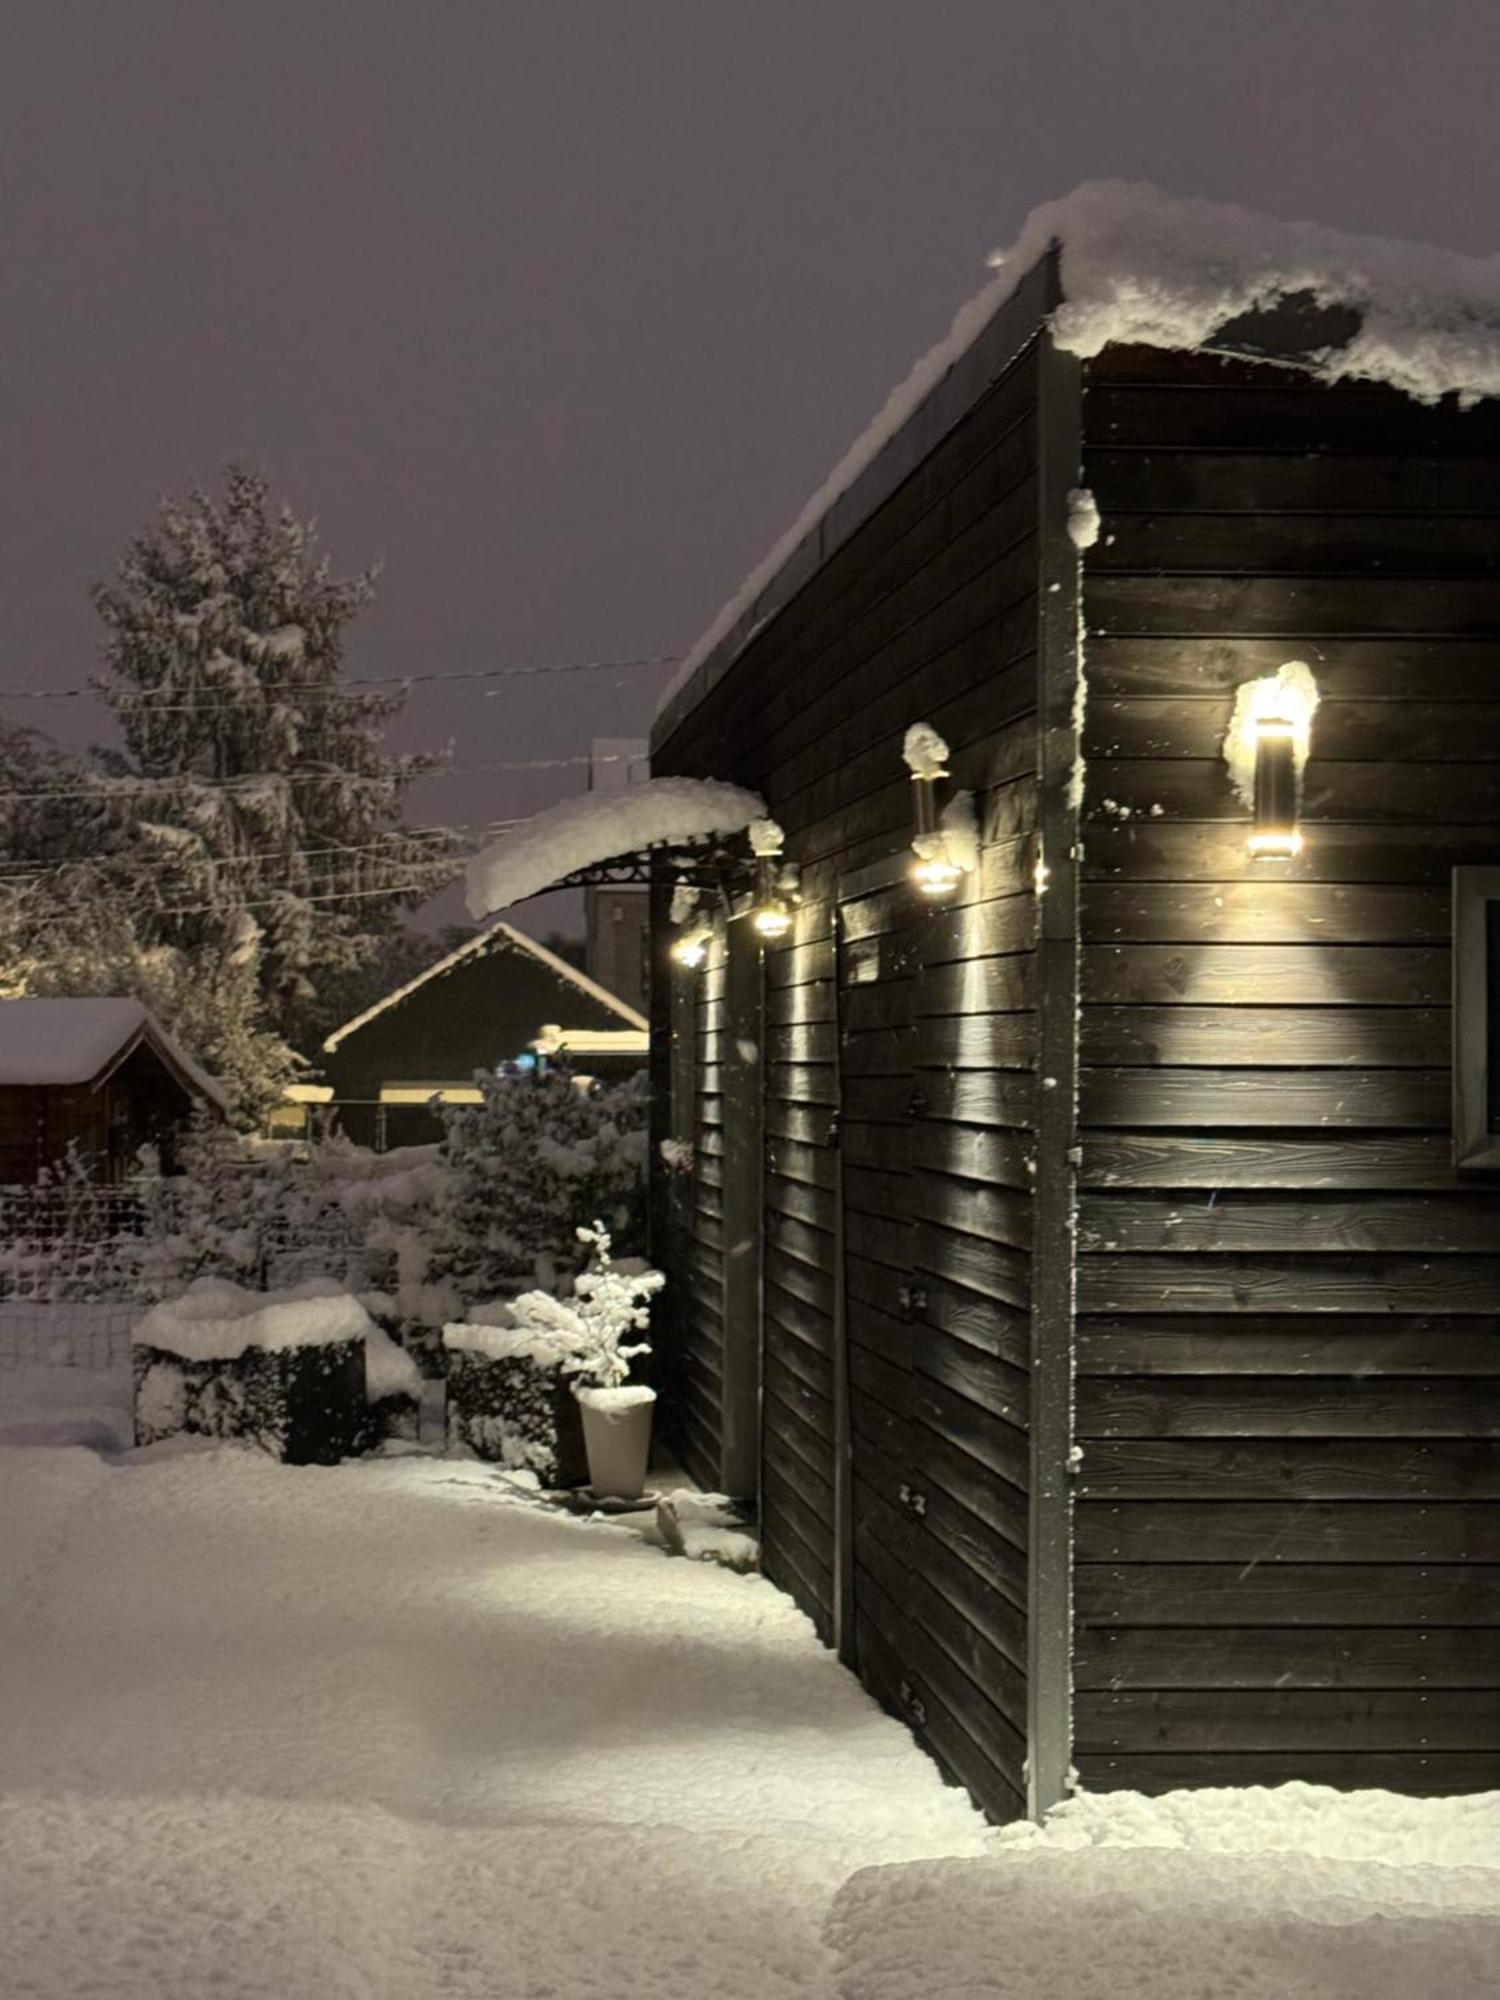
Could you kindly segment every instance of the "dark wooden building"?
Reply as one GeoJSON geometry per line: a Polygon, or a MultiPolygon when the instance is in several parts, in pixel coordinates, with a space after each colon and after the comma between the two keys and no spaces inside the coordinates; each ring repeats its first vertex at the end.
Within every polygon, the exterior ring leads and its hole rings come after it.
{"type": "MultiPolygon", "coordinates": [[[[701,1481],[758,1495],[765,1567],[872,1690],[997,1819],[1043,1809],[1068,1789],[1314,1781],[1432,1793],[1500,1785],[1500,1102],[1490,1048],[1500,874],[1500,403],[1419,402],[1388,383],[1328,380],[1363,314],[1306,296],[1271,303],[1177,349],[1112,341],[1083,359],[1050,330],[1066,291],[1067,247],[1045,250],[699,659],[657,718],[652,769],[753,786],[783,826],[802,889],[789,934],[763,945],[747,921],[720,922],[700,970],[656,964],[660,1136],[692,1141],[692,1171],[663,1175],[660,1244],[676,1305],[657,1345],[676,1448],[701,1481]],[[1294,856],[1251,858],[1251,811],[1224,758],[1238,691],[1298,660],[1317,683],[1294,856]],[[913,805],[902,734],[920,719],[939,730],[980,810],[980,862],[947,902],[926,903],[908,880],[913,805]]],[[[1500,310],[1473,337],[1500,357],[1500,310]]]]}
{"type": "Polygon", "coordinates": [[[0,1186],[26,1185],[64,1164],[72,1153],[100,1183],[118,1183],[136,1169],[139,1148],[154,1145],[169,1171],[174,1164],[177,1143],[196,1107],[222,1115],[226,1105],[218,1085],[201,1071],[137,1001],[109,998],[0,1000],[0,1186]]]}
{"type": "Polygon", "coordinates": [[[553,951],[506,923],[496,922],[328,1036],[319,1067],[331,1097],[317,1112],[355,1142],[380,1149],[440,1138],[442,1123],[431,1107],[434,1096],[457,1102],[477,1100],[474,1072],[533,1057],[539,1042],[546,1053],[564,1052],[576,1072],[619,1081],[646,1065],[646,1018],[553,951]]]}

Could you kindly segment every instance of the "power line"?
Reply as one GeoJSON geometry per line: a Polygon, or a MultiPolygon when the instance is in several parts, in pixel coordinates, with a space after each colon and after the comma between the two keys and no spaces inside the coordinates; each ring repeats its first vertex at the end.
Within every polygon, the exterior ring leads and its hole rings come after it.
{"type": "MultiPolygon", "coordinates": [[[[398,780],[390,773],[363,774],[336,770],[305,770],[280,773],[248,773],[224,779],[184,775],[161,779],[117,781],[103,775],[92,785],[29,790],[0,788],[0,799],[36,803],[50,800],[89,799],[100,805],[131,797],[166,798],[185,789],[229,792],[283,785],[339,782],[345,785],[389,786],[398,780]]],[[[589,755],[499,761],[469,766],[441,766],[412,775],[406,782],[413,784],[493,773],[572,768],[628,761],[617,754],[596,757],[589,755]]]]}
{"type": "MultiPolygon", "coordinates": [[[[508,665],[464,670],[446,670],[359,678],[314,686],[294,680],[254,681],[245,691],[246,695],[292,691],[300,700],[346,698],[365,690],[476,682],[591,672],[660,669],[678,664],[679,655],[661,655],[630,658],[508,665]]],[[[123,687],[117,691],[145,705],[151,715],[199,713],[240,707],[243,696],[210,694],[199,700],[158,704],[150,702],[151,689],[123,687]]],[[[16,689],[0,687],[0,701],[39,701],[108,700],[106,691],[94,683],[57,688],[16,689]]]]}

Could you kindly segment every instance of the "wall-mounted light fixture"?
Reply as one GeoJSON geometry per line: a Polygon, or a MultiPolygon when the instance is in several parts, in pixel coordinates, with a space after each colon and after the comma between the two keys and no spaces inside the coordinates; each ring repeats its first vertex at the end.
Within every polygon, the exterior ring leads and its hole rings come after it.
{"type": "Polygon", "coordinates": [[[936,902],[951,894],[977,861],[978,837],[972,795],[960,792],[939,812],[937,782],[947,777],[948,745],[927,722],[918,722],[907,728],[902,753],[913,780],[913,858],[907,872],[921,895],[936,902]]]}
{"type": "Polygon", "coordinates": [[[1253,724],[1254,756],[1252,829],[1247,842],[1250,854],[1257,859],[1289,859],[1300,853],[1303,842],[1298,826],[1298,785],[1297,724],[1287,716],[1271,715],[1257,717],[1253,724]]]}
{"type": "Polygon", "coordinates": [[[934,901],[945,897],[958,886],[962,871],[948,856],[939,823],[936,794],[937,774],[913,770],[914,831],[912,845],[914,857],[909,867],[910,877],[922,895],[934,901]]]}
{"type": "Polygon", "coordinates": [[[755,884],[751,915],[752,926],[761,939],[774,940],[785,936],[792,926],[792,914],[787,898],[788,884],[795,886],[795,871],[783,862],[784,832],[773,818],[752,821],[747,831],[752,852],[756,859],[755,884]]]}
{"type": "Polygon", "coordinates": [[[751,917],[753,928],[764,939],[778,939],[791,929],[792,915],[780,886],[781,870],[776,857],[767,855],[757,858],[756,883],[751,917]]]}
{"type": "Polygon", "coordinates": [[[697,925],[679,934],[671,948],[671,954],[675,962],[689,969],[697,969],[704,963],[707,951],[708,930],[703,926],[697,925]]]}
{"type": "Polygon", "coordinates": [[[1246,847],[1252,860],[1289,860],[1302,852],[1303,840],[1299,825],[1303,773],[1310,755],[1313,724],[1320,698],[1317,682],[1305,661],[1286,661],[1275,673],[1239,684],[1222,750],[1233,791],[1252,819],[1246,847]]]}

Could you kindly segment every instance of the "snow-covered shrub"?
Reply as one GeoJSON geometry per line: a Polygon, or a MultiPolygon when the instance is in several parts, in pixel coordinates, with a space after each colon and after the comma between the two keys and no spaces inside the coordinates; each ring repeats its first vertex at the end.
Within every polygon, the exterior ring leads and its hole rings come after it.
{"type": "Polygon", "coordinates": [[[649,1323],[649,1299],[664,1286],[665,1276],[633,1259],[613,1260],[611,1233],[602,1221],[580,1228],[574,1233],[589,1255],[589,1266],[574,1279],[574,1297],[563,1300],[541,1290],[523,1294],[510,1304],[512,1323],[556,1353],[561,1373],[574,1377],[579,1385],[613,1390],[626,1382],[633,1357],[650,1352],[650,1341],[625,1342],[626,1334],[644,1331],[649,1323]]]}
{"type": "Polygon", "coordinates": [[[449,1325],[442,1334],[448,1367],[448,1443],[469,1449],[482,1459],[534,1473],[544,1485],[581,1484],[586,1477],[580,1418],[560,1368],[563,1354],[555,1342],[514,1324],[507,1305],[481,1308],[474,1322],[449,1325]]]}
{"type": "Polygon", "coordinates": [[[484,1071],[475,1076],[483,1101],[447,1109],[443,1153],[452,1175],[436,1264],[467,1301],[491,1298],[530,1282],[551,1290],[563,1287],[582,1261],[576,1217],[599,1216],[633,1248],[643,1238],[647,1095],[644,1077],[616,1087],[582,1086],[561,1064],[527,1075],[484,1071]]]}
{"type": "Polygon", "coordinates": [[[147,1294],[156,1299],[175,1298],[201,1277],[257,1281],[263,1276],[269,1238],[284,1201],[288,1166],[281,1156],[252,1158],[241,1139],[202,1111],[196,1111],[180,1146],[180,1172],[171,1176],[149,1175],[142,1183],[142,1236],[139,1257],[140,1276],[147,1294]]]}
{"type": "Polygon", "coordinates": [[[180,1431],[249,1442],[290,1463],[332,1463],[369,1443],[365,1342],[376,1332],[359,1301],[333,1282],[314,1283],[274,1293],[255,1292],[224,1278],[201,1277],[178,1298],[154,1306],[133,1332],[136,1442],[144,1445],[180,1431]]]}

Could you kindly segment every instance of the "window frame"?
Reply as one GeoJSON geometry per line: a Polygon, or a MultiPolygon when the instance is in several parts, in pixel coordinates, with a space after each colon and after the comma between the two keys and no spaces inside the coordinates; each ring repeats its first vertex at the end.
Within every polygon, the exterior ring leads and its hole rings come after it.
{"type": "Polygon", "coordinates": [[[1500,1172],[1500,1121],[1492,1122],[1490,1104],[1491,1067],[1500,1062],[1500,1036],[1491,1031],[1492,1003],[1500,998],[1490,994],[1489,931],[1491,905],[1500,905],[1500,865],[1456,866],[1453,871],[1452,1084],[1453,1157],[1455,1169],[1464,1173],[1500,1172]]]}

